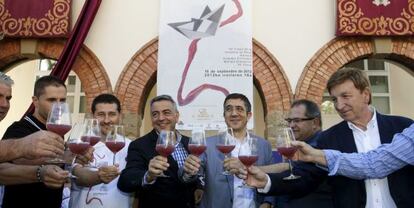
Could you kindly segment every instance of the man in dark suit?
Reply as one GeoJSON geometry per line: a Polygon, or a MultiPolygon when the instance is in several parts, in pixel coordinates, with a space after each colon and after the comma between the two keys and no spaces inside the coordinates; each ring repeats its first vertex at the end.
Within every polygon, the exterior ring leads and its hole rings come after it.
{"type": "MultiPolygon", "coordinates": [[[[288,123],[294,134],[296,140],[303,141],[312,146],[316,146],[321,133],[322,123],[320,110],[317,104],[309,100],[301,99],[302,100],[297,100],[292,103],[288,118],[285,119],[288,123]]],[[[281,208],[329,208],[333,207],[333,203],[331,193],[331,188],[325,181],[314,191],[305,196],[296,198],[291,196],[279,197],[277,199],[277,206],[281,208]]],[[[281,163],[267,166],[267,169],[271,169],[268,173],[272,173],[273,166],[277,167],[281,163]]],[[[294,165],[301,164],[301,162],[295,162],[294,165]]]]}
{"type": "MultiPolygon", "coordinates": [[[[383,115],[375,111],[374,107],[368,106],[371,102],[371,94],[368,80],[362,70],[350,68],[346,68],[335,72],[328,81],[327,87],[338,114],[345,120],[323,132],[318,143],[318,148],[325,149],[332,149],[347,153],[356,152],[366,152],[375,148],[384,143],[390,143],[392,136],[410,125],[412,120],[404,117],[383,115]]],[[[310,192],[326,179],[333,189],[334,207],[345,208],[365,207],[369,208],[384,207],[414,207],[414,193],[412,189],[414,182],[411,178],[414,174],[414,167],[409,165],[397,171],[382,179],[376,179],[356,180],[340,176],[327,177],[327,172],[311,164],[294,167],[295,175],[301,175],[300,179],[289,181],[281,179],[288,173],[266,175],[256,168],[252,168],[248,171],[252,174],[247,183],[259,188],[259,192],[276,195],[283,194],[300,195],[310,192]]]]}
{"type": "Polygon", "coordinates": [[[118,187],[121,191],[128,192],[136,192],[139,199],[139,208],[145,208],[150,207],[154,208],[163,207],[194,207],[194,191],[196,187],[196,182],[187,184],[180,181],[178,177],[178,169],[183,166],[185,160],[188,155],[188,146],[189,138],[180,134],[179,132],[175,130],[175,125],[179,119],[179,113],[175,102],[169,95],[161,95],[152,99],[150,105],[152,125],[154,129],[147,134],[131,143],[128,150],[127,161],[126,167],[122,172],[118,182],[118,187]],[[163,130],[175,131],[177,144],[173,153],[167,157],[163,157],[156,152],[156,144],[159,133],[163,130]],[[163,172],[167,177],[160,177],[163,172]]]}

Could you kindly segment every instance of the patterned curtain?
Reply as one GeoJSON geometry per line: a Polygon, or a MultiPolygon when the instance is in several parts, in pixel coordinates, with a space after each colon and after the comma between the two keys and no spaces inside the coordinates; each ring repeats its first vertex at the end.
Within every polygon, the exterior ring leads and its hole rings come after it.
{"type": "Polygon", "coordinates": [[[32,38],[36,38],[40,37],[44,38],[57,37],[68,37],[70,30],[70,10],[71,0],[0,0],[0,32],[9,37],[32,38]]]}
{"type": "Polygon", "coordinates": [[[337,0],[337,26],[336,35],[339,36],[365,35],[372,36],[389,36],[414,35],[414,0],[337,0]]]}
{"type": "MultiPolygon", "coordinates": [[[[62,80],[66,80],[76,59],[86,37],[101,3],[101,0],[86,0],[82,10],[78,18],[74,28],[68,40],[65,45],[64,49],[57,62],[50,74],[59,78],[62,80]]],[[[34,109],[34,105],[31,105],[25,114],[32,113],[34,109]]]]}

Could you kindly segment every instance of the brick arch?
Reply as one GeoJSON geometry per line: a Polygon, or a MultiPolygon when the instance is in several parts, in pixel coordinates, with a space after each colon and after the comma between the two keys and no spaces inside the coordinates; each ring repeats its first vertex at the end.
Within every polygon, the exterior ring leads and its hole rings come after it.
{"type": "Polygon", "coordinates": [[[346,64],[352,61],[373,55],[374,51],[374,45],[371,38],[335,38],[322,47],[310,60],[305,67],[297,84],[295,92],[295,99],[307,99],[312,100],[318,103],[321,103],[326,84],[330,76],[336,71],[346,64]]]}
{"type": "MultiPolygon", "coordinates": [[[[155,38],[142,47],[129,61],[122,72],[117,82],[115,89],[116,94],[123,104],[126,112],[136,113],[142,117],[145,106],[146,100],[152,88],[156,82],[156,75],[158,55],[158,38],[155,38]]],[[[279,111],[287,111],[290,107],[290,103],[292,96],[292,91],[288,80],[279,63],[264,46],[257,41],[253,39],[253,58],[254,82],[263,100],[265,116],[269,113],[279,111]]]]}
{"type": "MultiPolygon", "coordinates": [[[[103,92],[112,92],[111,84],[104,68],[97,57],[93,53],[92,51],[85,46],[83,46],[76,61],[72,68],[72,69],[79,77],[82,83],[87,99],[87,105],[90,105],[94,97],[103,92]]],[[[61,40],[40,39],[36,41],[36,46],[35,53],[31,54],[22,54],[21,52],[20,39],[13,39],[11,40],[2,40],[0,43],[0,68],[2,71],[14,64],[16,64],[22,61],[39,58],[44,58],[57,59],[63,50],[65,42],[61,40]]]]}

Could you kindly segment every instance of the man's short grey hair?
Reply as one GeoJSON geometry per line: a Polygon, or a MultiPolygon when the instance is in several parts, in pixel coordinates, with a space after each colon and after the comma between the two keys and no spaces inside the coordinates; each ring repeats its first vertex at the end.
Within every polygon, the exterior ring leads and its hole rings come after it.
{"type": "Polygon", "coordinates": [[[14,84],[14,82],[11,78],[11,77],[2,72],[0,72],[0,83],[3,84],[4,84],[10,87],[14,84]]]}
{"type": "Polygon", "coordinates": [[[161,101],[168,101],[172,103],[173,105],[174,110],[177,112],[178,112],[177,104],[176,103],[171,96],[167,95],[160,95],[155,97],[151,100],[150,104],[150,108],[152,109],[153,103],[161,101]]]}

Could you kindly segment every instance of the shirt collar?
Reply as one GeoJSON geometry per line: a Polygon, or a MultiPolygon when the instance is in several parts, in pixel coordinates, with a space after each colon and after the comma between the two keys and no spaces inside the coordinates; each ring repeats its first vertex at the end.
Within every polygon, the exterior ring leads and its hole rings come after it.
{"type": "MultiPolygon", "coordinates": [[[[376,127],[377,123],[377,115],[375,107],[371,106],[369,106],[369,110],[373,113],[372,117],[368,123],[367,124],[367,129],[374,128],[376,127]]],[[[360,128],[351,122],[349,121],[347,121],[348,127],[352,130],[358,130],[356,129],[360,130],[360,128]]]]}

